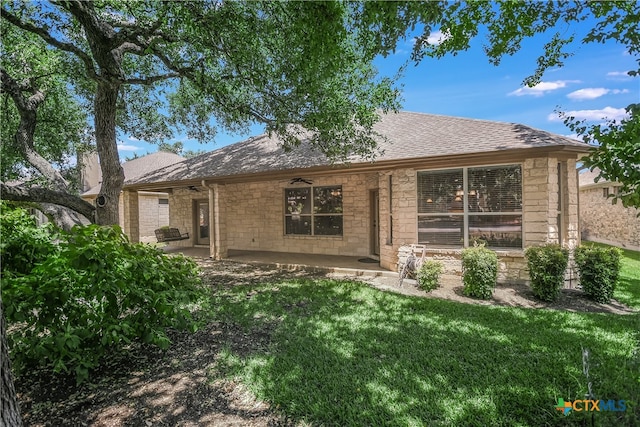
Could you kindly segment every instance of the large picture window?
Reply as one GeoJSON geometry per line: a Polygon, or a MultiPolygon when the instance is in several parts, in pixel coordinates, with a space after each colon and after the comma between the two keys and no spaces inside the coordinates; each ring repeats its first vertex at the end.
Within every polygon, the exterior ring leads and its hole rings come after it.
{"type": "Polygon", "coordinates": [[[343,234],[343,217],[342,186],[329,186],[325,187],[285,188],[285,235],[315,235],[322,236],[343,234]]]}
{"type": "Polygon", "coordinates": [[[417,192],[418,202],[418,242],[433,247],[466,247],[476,242],[483,242],[490,248],[522,248],[522,174],[520,165],[495,166],[418,172],[417,192]]]}

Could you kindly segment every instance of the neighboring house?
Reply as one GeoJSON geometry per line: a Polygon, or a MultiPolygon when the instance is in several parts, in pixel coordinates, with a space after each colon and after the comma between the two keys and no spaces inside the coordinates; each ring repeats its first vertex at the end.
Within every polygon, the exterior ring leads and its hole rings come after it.
{"type": "Polygon", "coordinates": [[[613,199],[608,195],[617,195],[621,184],[604,180],[595,183],[595,178],[601,173],[597,168],[592,171],[585,171],[579,174],[580,222],[581,239],[613,245],[639,251],[640,247],[640,219],[638,215],[640,211],[636,208],[625,208],[620,201],[613,205],[613,199]]]}
{"type": "MultiPolygon", "coordinates": [[[[128,181],[124,188],[125,201],[135,202],[143,191],[168,191],[171,226],[190,233],[191,239],[180,241],[176,245],[209,247],[213,258],[224,258],[229,250],[250,250],[373,257],[385,268],[395,271],[399,246],[412,243],[426,243],[429,256],[444,260],[450,273],[460,274],[460,250],[483,240],[500,255],[500,281],[522,282],[529,279],[522,248],[554,241],[572,247],[579,243],[577,161],[589,149],[584,143],[522,125],[418,113],[386,114],[374,129],[387,139],[380,142],[381,152],[374,163],[353,158],[349,165],[331,165],[326,158],[303,141],[300,147],[285,154],[275,136],[262,135],[222,148],[128,181]]],[[[141,219],[133,210],[125,219],[125,229],[134,241],[138,239],[136,228],[141,219]]]]}
{"type": "MultiPolygon", "coordinates": [[[[139,223],[138,239],[144,241],[155,241],[154,229],[169,225],[170,218],[168,193],[160,191],[140,191],[138,199],[138,211],[139,223]]],[[[134,179],[159,169],[182,162],[185,158],[173,153],[160,151],[128,161],[122,164],[126,181],[134,179]]],[[[81,177],[84,192],[80,195],[83,199],[94,202],[101,189],[101,172],[96,153],[83,157],[83,167],[81,177]]],[[[120,196],[119,203],[119,222],[121,227],[125,227],[124,219],[125,213],[130,207],[127,200],[120,196]]]]}

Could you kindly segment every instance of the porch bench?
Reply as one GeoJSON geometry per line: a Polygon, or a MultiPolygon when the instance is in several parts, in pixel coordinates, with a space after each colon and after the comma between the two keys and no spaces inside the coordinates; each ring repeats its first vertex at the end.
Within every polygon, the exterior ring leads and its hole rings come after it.
{"type": "Polygon", "coordinates": [[[184,240],[189,238],[189,233],[180,233],[179,229],[175,228],[162,228],[154,230],[158,243],[163,242],[184,240]]]}

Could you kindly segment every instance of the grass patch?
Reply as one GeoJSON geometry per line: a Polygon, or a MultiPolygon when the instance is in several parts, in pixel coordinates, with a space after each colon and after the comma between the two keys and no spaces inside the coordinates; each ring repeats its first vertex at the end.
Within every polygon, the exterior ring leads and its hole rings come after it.
{"type": "Polygon", "coordinates": [[[378,291],[356,282],[329,280],[297,280],[226,288],[216,295],[219,320],[241,324],[250,335],[264,329],[273,331],[268,350],[242,355],[229,350],[224,352],[212,376],[222,375],[238,378],[260,398],[269,402],[289,417],[316,425],[515,425],[578,425],[591,422],[591,413],[573,412],[566,417],[554,409],[559,398],[566,400],[582,399],[588,388],[582,369],[582,348],[590,349],[590,378],[596,398],[626,400],[628,408],[625,412],[600,412],[593,415],[597,425],[633,425],[640,415],[638,405],[640,384],[638,350],[639,317],[472,305],[442,300],[415,298],[378,291]]]}

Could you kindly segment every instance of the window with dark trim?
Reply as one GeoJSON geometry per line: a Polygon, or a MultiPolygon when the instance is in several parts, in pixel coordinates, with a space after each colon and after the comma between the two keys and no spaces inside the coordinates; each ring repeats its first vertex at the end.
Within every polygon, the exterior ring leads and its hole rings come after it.
{"type": "Polygon", "coordinates": [[[418,218],[418,243],[426,244],[432,247],[454,248],[471,246],[475,242],[483,242],[490,248],[522,248],[522,173],[520,165],[507,165],[418,172],[417,178],[418,218]]]}
{"type": "Polygon", "coordinates": [[[166,198],[159,198],[158,201],[159,204],[162,205],[167,205],[169,204],[169,200],[166,198]]]}
{"type": "Polygon", "coordinates": [[[343,213],[342,186],[325,186],[321,187],[285,188],[285,235],[309,235],[318,236],[343,235],[343,213]]]}

